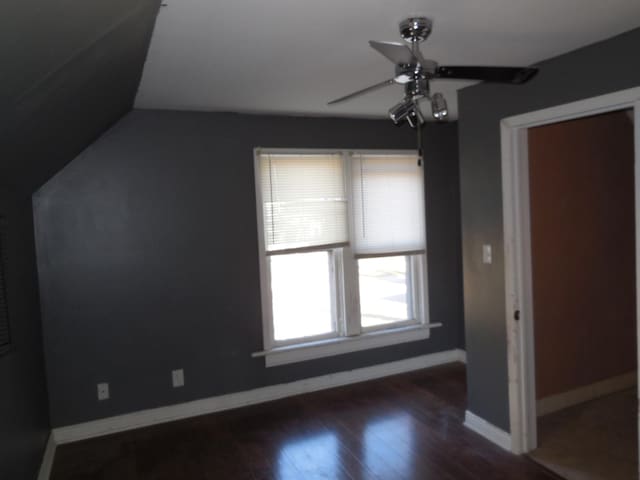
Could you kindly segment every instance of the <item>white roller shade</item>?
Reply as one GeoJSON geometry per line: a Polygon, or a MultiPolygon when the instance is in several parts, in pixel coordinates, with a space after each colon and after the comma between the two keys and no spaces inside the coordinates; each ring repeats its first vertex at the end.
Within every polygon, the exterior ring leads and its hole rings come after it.
{"type": "Polygon", "coordinates": [[[348,243],[347,217],[347,205],[342,156],[338,154],[265,154],[259,156],[264,222],[265,246],[267,253],[338,245],[348,243]]]}
{"type": "Polygon", "coordinates": [[[353,154],[352,161],[353,221],[354,222],[352,238],[354,249],[357,256],[377,255],[392,253],[404,254],[425,251],[425,210],[423,169],[417,165],[417,155],[379,155],[353,154]]]}

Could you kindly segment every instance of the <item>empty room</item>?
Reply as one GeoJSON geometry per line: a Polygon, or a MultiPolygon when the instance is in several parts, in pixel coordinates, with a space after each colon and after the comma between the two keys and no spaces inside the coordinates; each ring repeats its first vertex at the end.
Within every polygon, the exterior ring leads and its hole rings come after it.
{"type": "Polygon", "coordinates": [[[118,0],[102,3],[73,0],[34,0],[5,7],[2,13],[0,113],[0,480],[259,479],[625,480],[638,478],[638,259],[640,120],[640,4],[635,0],[421,2],[417,0],[329,2],[194,0],[118,0]]]}

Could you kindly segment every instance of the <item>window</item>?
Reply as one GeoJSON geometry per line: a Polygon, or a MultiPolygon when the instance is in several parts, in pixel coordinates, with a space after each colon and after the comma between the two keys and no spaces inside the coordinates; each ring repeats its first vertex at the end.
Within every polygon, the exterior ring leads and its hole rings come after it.
{"type": "Polygon", "coordinates": [[[415,318],[411,303],[410,288],[411,283],[410,268],[407,268],[411,260],[406,256],[393,256],[387,257],[362,259],[358,261],[361,322],[363,329],[409,321],[415,318]]]}
{"type": "Polygon", "coordinates": [[[425,243],[424,177],[414,152],[341,152],[257,150],[255,158],[264,336],[264,351],[253,355],[266,357],[268,366],[427,338],[431,326],[428,321],[425,243]]]}
{"type": "Polygon", "coordinates": [[[6,263],[6,223],[4,218],[0,216],[0,355],[8,351],[11,344],[9,324],[9,318],[7,301],[6,278],[6,271],[5,267],[6,263]]]}
{"type": "Polygon", "coordinates": [[[331,270],[330,263],[332,259],[331,253],[327,251],[296,253],[270,256],[273,328],[273,339],[277,342],[283,342],[308,337],[331,335],[335,332],[336,328],[332,305],[331,277],[331,270]],[[299,321],[304,311],[304,322],[299,321]]]}

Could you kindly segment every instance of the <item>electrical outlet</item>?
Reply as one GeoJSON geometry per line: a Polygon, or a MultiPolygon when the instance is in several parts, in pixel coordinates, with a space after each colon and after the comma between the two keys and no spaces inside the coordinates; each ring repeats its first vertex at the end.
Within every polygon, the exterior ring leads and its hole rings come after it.
{"type": "Polygon", "coordinates": [[[98,400],[103,401],[101,400],[106,400],[110,398],[109,388],[109,384],[107,383],[99,383],[97,386],[97,392],[98,400]]]}
{"type": "Polygon", "coordinates": [[[172,383],[174,388],[183,387],[184,385],[184,373],[183,369],[172,370],[172,383]]]}
{"type": "Polygon", "coordinates": [[[482,257],[483,263],[487,264],[491,264],[492,262],[492,246],[489,244],[484,244],[482,247],[482,257]]]}

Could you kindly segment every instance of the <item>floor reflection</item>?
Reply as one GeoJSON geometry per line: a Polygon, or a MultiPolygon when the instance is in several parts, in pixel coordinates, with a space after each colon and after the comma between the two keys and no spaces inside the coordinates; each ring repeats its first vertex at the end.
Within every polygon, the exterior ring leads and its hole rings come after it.
{"type": "Polygon", "coordinates": [[[277,464],[278,480],[323,479],[335,479],[340,478],[339,451],[339,443],[335,434],[328,431],[321,433],[290,440],[283,444],[279,451],[277,464]]]}
{"type": "Polygon", "coordinates": [[[367,425],[364,431],[364,457],[365,467],[375,475],[385,478],[405,478],[410,477],[413,471],[414,453],[414,428],[411,417],[405,413],[398,413],[375,421],[367,425]]]}

